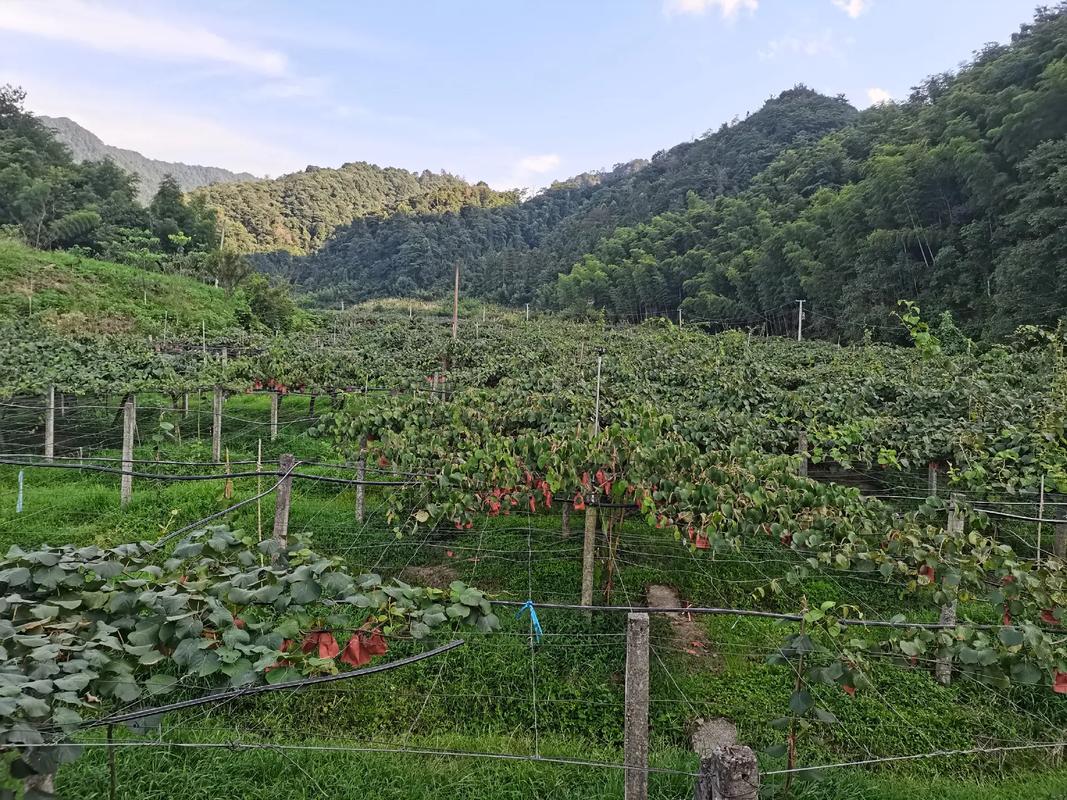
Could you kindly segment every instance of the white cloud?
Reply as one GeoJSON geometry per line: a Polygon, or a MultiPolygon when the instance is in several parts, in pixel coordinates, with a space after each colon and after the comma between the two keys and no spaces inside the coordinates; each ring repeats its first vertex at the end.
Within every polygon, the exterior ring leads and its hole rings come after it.
{"type": "Polygon", "coordinates": [[[870,105],[878,105],[892,102],[892,97],[887,90],[877,87],[866,88],[866,95],[870,105]]]}
{"type": "Polygon", "coordinates": [[[330,88],[330,82],[325,78],[307,78],[283,77],[266,82],[253,92],[253,97],[269,99],[320,99],[328,96],[330,88]]]}
{"type": "Polygon", "coordinates": [[[753,13],[757,10],[759,0],[664,0],[664,10],[668,15],[683,14],[703,15],[710,9],[718,9],[724,19],[734,19],[743,10],[753,13]]]}
{"type": "Polygon", "coordinates": [[[554,154],[549,154],[533,155],[524,157],[519,160],[516,165],[516,172],[522,175],[541,174],[548,172],[558,167],[561,162],[560,155],[554,154]]]}
{"type": "Polygon", "coordinates": [[[827,56],[836,55],[838,51],[833,36],[830,31],[826,31],[819,37],[802,37],[791,35],[772,40],[762,49],[758,51],[758,55],[761,60],[767,61],[774,60],[783,55],[793,55],[809,57],[827,56]]]}
{"type": "Polygon", "coordinates": [[[851,18],[855,19],[869,9],[872,3],[871,0],[832,0],[833,5],[845,13],[851,18]]]}
{"type": "Polygon", "coordinates": [[[77,0],[50,0],[43,2],[28,0],[5,0],[0,6],[0,29],[50,39],[69,42],[103,51],[157,60],[221,64],[260,74],[280,76],[287,72],[287,59],[283,53],[230,39],[192,23],[124,11],[112,6],[77,0]]]}

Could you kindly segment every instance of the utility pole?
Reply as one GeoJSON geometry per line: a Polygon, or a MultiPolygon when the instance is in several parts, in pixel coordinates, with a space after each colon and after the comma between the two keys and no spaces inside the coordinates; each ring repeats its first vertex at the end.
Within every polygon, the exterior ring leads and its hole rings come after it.
{"type": "Polygon", "coordinates": [[[797,327],[797,341],[802,342],[802,327],[804,315],[803,307],[805,300],[801,299],[796,301],[799,305],[797,327]]]}
{"type": "Polygon", "coordinates": [[[682,309],[683,308],[679,307],[677,312],[678,320],[678,327],[681,328],[682,326],[682,309]]]}
{"type": "Polygon", "coordinates": [[[452,336],[453,342],[458,338],[458,307],[460,280],[460,265],[458,260],[455,265],[454,278],[454,299],[452,325],[452,336]]]}

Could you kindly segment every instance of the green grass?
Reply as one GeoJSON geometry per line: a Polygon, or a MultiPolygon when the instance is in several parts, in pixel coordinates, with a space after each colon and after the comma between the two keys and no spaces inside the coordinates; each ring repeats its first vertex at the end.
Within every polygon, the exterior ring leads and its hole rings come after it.
{"type": "Polygon", "coordinates": [[[151,272],[134,267],[85,258],[59,251],[43,252],[0,238],[0,318],[24,318],[32,315],[45,320],[62,332],[136,333],[161,335],[165,328],[171,337],[199,337],[203,325],[210,335],[238,329],[237,311],[245,304],[240,294],[230,294],[189,277],[151,272]]]}
{"type": "MultiPolygon", "coordinates": [[[[351,683],[227,704],[224,710],[175,714],[166,720],[168,741],[228,743],[232,741],[357,746],[369,740],[395,745],[502,753],[532,753],[536,728],[541,753],[616,763],[621,761],[625,616],[596,614],[590,623],[571,611],[541,609],[546,638],[530,652],[527,621],[502,608],[503,631],[487,636],[465,633],[466,645],[454,653],[351,683]]],[[[118,797],[182,799],[212,794],[237,798],[384,797],[596,798],[621,796],[621,776],[617,770],[479,759],[342,752],[129,747],[117,752],[118,797]]],[[[561,536],[559,515],[498,517],[467,531],[431,530],[398,540],[380,517],[380,496],[370,492],[367,525],[355,522],[351,488],[297,480],[289,530],[311,532],[316,550],[343,556],[354,570],[410,577],[412,567],[446,568],[505,599],[576,602],[580,583],[581,520],[575,517],[570,538],[561,536]]],[[[1067,714],[1059,697],[1024,688],[992,692],[964,679],[945,689],[922,670],[886,664],[873,672],[876,687],[851,699],[839,690],[817,689],[819,703],[837,714],[840,724],[820,726],[800,744],[799,763],[806,765],[1061,737],[1067,714]]],[[[662,617],[652,623],[652,764],[688,771],[697,768],[686,737],[694,717],[727,716],[737,724],[741,740],[761,750],[782,740],[768,722],[785,714],[793,680],[786,670],[766,664],[765,657],[791,629],[764,618],[696,617],[715,655],[698,658],[684,653],[662,617]]],[[[257,479],[237,479],[229,501],[218,482],[159,483],[136,479],[131,507],[118,509],[118,476],[27,468],[23,513],[15,514],[16,468],[0,467],[0,546],[67,542],[111,544],[157,536],[256,493],[257,479]]],[[[693,554],[634,520],[624,530],[612,603],[642,603],[648,583],[668,583],[695,604],[794,610],[803,593],[813,600],[836,598],[858,605],[868,616],[933,615],[881,582],[851,575],[825,575],[758,604],[751,592],[789,569],[789,557],[774,545],[755,546],[745,553],[693,554]]],[[[798,784],[795,796],[817,800],[836,798],[994,800],[1067,797],[1067,776],[1040,751],[908,761],[883,767],[830,770],[817,781],[798,784]]],[[[234,461],[252,458],[266,433],[267,399],[239,395],[227,401],[224,440],[234,461]]],[[[282,437],[263,444],[270,465],[283,452],[332,461],[325,443],[307,435],[307,399],[288,397],[282,405],[282,437]]],[[[103,749],[90,747],[85,757],[60,771],[59,788],[68,797],[107,798],[107,765],[103,749]]],[[[106,443],[114,433],[112,412],[82,407],[57,420],[61,450],[79,440],[106,443]]],[[[209,458],[207,414],[196,439],[196,413],[211,406],[207,396],[182,421],[182,444],[167,443],[163,457],[189,461],[209,458]]],[[[5,449],[40,452],[33,411],[11,414],[4,416],[5,449]]],[[[151,458],[160,398],[141,398],[139,458],[151,458]]],[[[686,776],[653,775],[652,797],[687,797],[691,790],[686,776]]],[[[255,503],[228,518],[238,528],[257,530],[255,503]]],[[[262,523],[269,536],[273,505],[270,499],[262,505],[262,523]]],[[[416,652],[412,643],[397,641],[390,656],[416,652]]],[[[783,760],[763,757],[763,770],[781,769],[783,760]]],[[[194,472],[200,467],[160,467],[194,472]]]]}

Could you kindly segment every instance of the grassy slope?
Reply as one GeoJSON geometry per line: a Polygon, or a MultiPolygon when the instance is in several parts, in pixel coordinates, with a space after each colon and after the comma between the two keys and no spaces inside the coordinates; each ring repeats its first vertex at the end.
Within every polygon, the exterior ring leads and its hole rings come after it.
{"type": "MultiPolygon", "coordinates": [[[[468,645],[457,654],[360,681],[289,696],[276,696],[168,719],[168,739],[187,742],[272,741],[336,745],[350,737],[415,746],[493,752],[533,751],[532,683],[538,684],[537,726],[542,754],[620,761],[622,705],[622,617],[598,617],[589,627],[575,614],[542,610],[546,636],[531,659],[523,621],[502,613],[505,631],[488,637],[467,635],[468,645]]],[[[202,785],[211,785],[214,794],[250,800],[269,794],[277,798],[340,797],[427,798],[618,797],[622,779],[614,771],[480,760],[330,752],[130,748],[118,752],[119,797],[177,800],[202,796],[202,785]]],[[[354,523],[350,489],[298,481],[295,487],[291,531],[313,531],[316,549],[344,556],[354,567],[396,576],[409,566],[446,566],[503,597],[575,600],[580,579],[580,536],[560,537],[558,516],[496,518],[476,530],[436,532],[399,542],[373,513],[365,527],[354,523]]],[[[946,690],[921,671],[884,666],[874,689],[852,700],[837,692],[819,698],[842,720],[801,743],[800,764],[811,764],[1017,740],[1044,740],[1067,722],[1062,702],[1016,690],[991,693],[963,680],[946,690]]],[[[653,765],[692,771],[696,759],[685,751],[686,724],[695,716],[726,715],[738,724],[742,740],[764,749],[782,737],[766,723],[785,712],[791,677],[762,658],[787,631],[764,620],[698,617],[716,655],[696,658],[678,647],[661,619],[654,623],[652,693],[653,765]]],[[[15,515],[16,470],[0,467],[0,544],[67,541],[111,543],[158,536],[161,525],[178,526],[228,505],[218,483],[154,484],[138,479],[133,503],[125,513],[117,509],[117,477],[55,470],[26,470],[25,512],[15,515]]],[[[864,772],[855,769],[830,771],[821,781],[798,787],[798,797],[876,800],[996,800],[1067,797],[1067,775],[1032,754],[914,761],[864,772]]],[[[614,601],[640,601],[646,584],[673,583],[683,598],[710,605],[752,605],[751,589],[786,570],[780,553],[772,549],[699,560],[638,523],[630,523],[623,538],[614,601]]],[[[902,602],[892,590],[848,575],[808,581],[800,590],[815,602],[838,592],[875,617],[897,612],[902,602]]],[[[241,395],[226,402],[225,440],[235,460],[253,456],[268,414],[265,397],[241,395]]],[[[281,441],[264,444],[268,462],[286,450],[313,459],[327,455],[322,443],[305,436],[306,399],[286,398],[281,441]]],[[[86,756],[60,773],[60,791],[70,797],[107,798],[107,765],[102,750],[90,748],[86,756]]],[[[112,415],[84,408],[59,421],[93,444],[107,445],[112,415]]],[[[208,441],[196,439],[196,408],[183,424],[184,444],[169,448],[169,457],[207,458],[208,441]]],[[[652,797],[688,797],[690,783],[684,776],[652,775],[652,797]]],[[[139,458],[151,458],[149,438],[160,414],[143,398],[139,458]]],[[[254,504],[232,516],[233,524],[256,530],[254,504]]],[[[238,479],[235,500],[254,494],[256,479],[238,479]]],[[[29,428],[33,420],[8,417],[4,426],[29,428]]],[[[263,507],[264,527],[269,530],[272,507],[263,507]]],[[[764,759],[764,770],[782,767],[778,760],[764,759]]],[[[200,431],[208,437],[206,413],[200,431]]]]}
{"type": "Polygon", "coordinates": [[[0,318],[24,318],[32,314],[47,321],[61,331],[78,332],[130,332],[161,336],[165,326],[170,335],[192,337],[200,334],[202,323],[209,333],[219,333],[238,327],[236,313],[244,302],[239,295],[232,295],[188,277],[156,273],[129,266],[83,258],[62,252],[43,252],[0,238],[0,318]]]}

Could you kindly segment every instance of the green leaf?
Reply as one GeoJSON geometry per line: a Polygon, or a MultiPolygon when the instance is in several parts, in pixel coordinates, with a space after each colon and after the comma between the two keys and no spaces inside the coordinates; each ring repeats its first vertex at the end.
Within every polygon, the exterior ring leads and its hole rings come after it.
{"type": "Polygon", "coordinates": [[[298,670],[292,667],[280,667],[268,671],[265,676],[266,682],[271,685],[299,680],[304,676],[298,670]]]}
{"type": "Polygon", "coordinates": [[[804,715],[813,705],[813,698],[809,691],[803,689],[793,693],[790,698],[789,705],[790,709],[798,716],[804,715]]]}
{"type": "Polygon", "coordinates": [[[301,605],[305,605],[313,603],[319,599],[321,595],[321,588],[318,583],[310,580],[293,583],[290,588],[290,595],[294,603],[301,605]]]}
{"type": "Polygon", "coordinates": [[[1000,640],[1006,647],[1014,647],[1023,643],[1024,637],[1022,630],[1012,627],[1002,627],[998,634],[1000,640]]]}
{"type": "Polygon", "coordinates": [[[817,718],[820,722],[831,724],[839,722],[838,718],[830,711],[819,707],[815,707],[814,711],[817,718]]]}
{"type": "Polygon", "coordinates": [[[410,627],[410,633],[414,639],[422,639],[431,634],[431,629],[424,623],[417,621],[412,621],[410,627]]]}

